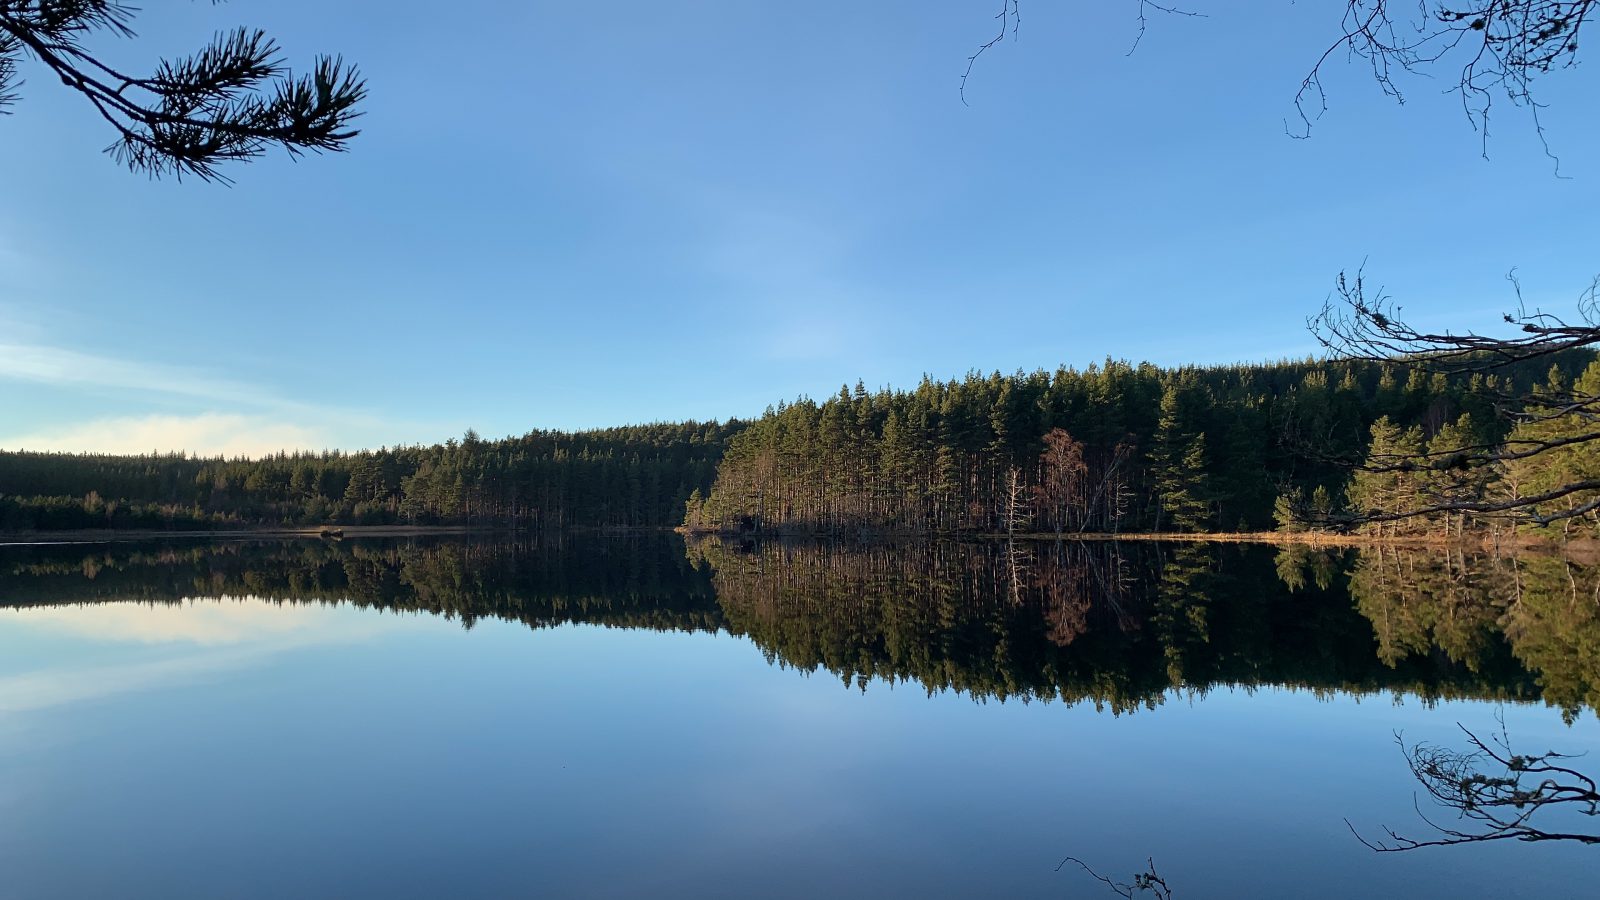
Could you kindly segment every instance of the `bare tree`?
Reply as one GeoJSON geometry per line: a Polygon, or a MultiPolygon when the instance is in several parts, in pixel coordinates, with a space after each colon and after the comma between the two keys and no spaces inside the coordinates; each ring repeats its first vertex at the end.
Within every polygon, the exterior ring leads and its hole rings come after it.
{"type": "Polygon", "coordinates": [[[1006,472],[1003,498],[1004,508],[1002,513],[1003,521],[1008,537],[1013,536],[1019,527],[1026,528],[1031,521],[1028,498],[1030,491],[1022,477],[1021,470],[1012,465],[1006,472]]]}
{"type": "Polygon", "coordinates": [[[0,113],[17,99],[19,61],[30,57],[69,88],[79,93],[119,136],[106,151],[135,172],[226,181],[218,166],[227,162],[254,159],[276,145],[295,157],[305,152],[343,151],[358,132],[351,126],[367,88],[357,70],[338,57],[317,57],[309,73],[296,77],[286,66],[276,42],[260,30],[241,28],[218,34],[207,47],[185,58],[161,61],[150,76],[129,75],[105,63],[85,47],[85,38],[97,33],[133,38],[132,21],[138,8],[116,0],[0,0],[0,113]]]}
{"type": "Polygon", "coordinates": [[[1040,456],[1040,483],[1035,490],[1046,522],[1057,534],[1061,533],[1070,518],[1076,518],[1080,532],[1085,515],[1086,485],[1088,474],[1083,445],[1062,428],[1053,428],[1042,437],[1044,448],[1040,456]]]}
{"type": "Polygon", "coordinates": [[[1345,821],[1361,843],[1378,852],[1401,852],[1425,847],[1507,840],[1526,842],[1565,841],[1600,846],[1600,833],[1555,828],[1545,823],[1562,812],[1588,818],[1600,816],[1600,791],[1592,778],[1565,763],[1573,757],[1551,751],[1532,755],[1513,753],[1502,717],[1499,732],[1487,742],[1463,727],[1469,746],[1464,750],[1423,743],[1407,746],[1399,734],[1395,735],[1413,775],[1437,805],[1455,812],[1458,820],[1469,824],[1446,825],[1433,822],[1418,806],[1418,814],[1437,836],[1414,839],[1385,827],[1385,838],[1371,841],[1345,821]]]}

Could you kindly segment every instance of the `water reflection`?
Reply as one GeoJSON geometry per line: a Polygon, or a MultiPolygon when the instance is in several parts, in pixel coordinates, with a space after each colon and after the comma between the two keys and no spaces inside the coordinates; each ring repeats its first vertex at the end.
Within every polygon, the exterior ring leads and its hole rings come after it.
{"type": "Polygon", "coordinates": [[[1539,697],[1573,715],[1583,708],[1596,708],[1600,671],[1600,567],[1549,556],[1510,557],[1459,552],[1422,552],[1377,548],[1361,552],[1354,566],[1349,589],[1363,615],[1371,622],[1385,663],[1422,654],[1437,654],[1473,671],[1485,670],[1502,647],[1509,648],[1517,667],[1533,676],[1539,697]]]}
{"type": "Polygon", "coordinates": [[[166,546],[108,545],[87,549],[69,546],[10,548],[0,556],[0,605],[18,608],[107,603],[174,604],[196,598],[249,597],[280,605],[345,604],[382,611],[431,613],[459,621],[466,627],[490,617],[541,628],[570,623],[691,631],[714,630],[722,624],[707,573],[696,571],[670,541],[589,541],[536,544],[426,540],[406,541],[192,543],[166,546]]]}
{"type": "Polygon", "coordinates": [[[740,545],[652,536],[529,544],[472,541],[304,542],[8,548],[0,558],[0,606],[31,610],[32,621],[151,641],[180,628],[196,643],[224,643],[242,633],[294,628],[294,619],[246,612],[162,617],[156,609],[195,598],[247,597],[278,606],[336,605],[447,616],[468,626],[486,616],[542,628],[568,623],[742,635],[776,664],[808,672],[824,671],[864,691],[875,679],[998,700],[1087,702],[1117,712],[1154,708],[1175,695],[1199,695],[1218,686],[1278,686],[1314,692],[1548,703],[1570,718],[1600,701],[1600,568],[1555,558],[1379,549],[1334,553],[1207,545],[1168,546],[1062,543],[1013,546],[948,543],[892,547],[777,543],[740,545]],[[64,605],[113,603],[89,617],[50,613],[64,605]]]}
{"type": "Polygon", "coordinates": [[[719,602],[735,629],[750,635],[775,661],[809,670],[822,669],[860,685],[873,678],[918,682],[930,691],[957,690],[981,697],[1090,701],[1119,711],[1156,706],[1175,691],[1204,692],[1219,685],[1276,686],[1361,695],[1384,692],[1438,699],[1546,701],[1572,714],[1595,703],[1592,688],[1600,663],[1594,654],[1596,570],[1553,559],[1515,559],[1380,551],[1365,555],[1200,545],[1161,547],[1063,543],[1011,548],[965,545],[889,548],[764,545],[737,549],[711,542],[692,549],[712,565],[719,602]]]}
{"type": "Polygon", "coordinates": [[[77,546],[0,549],[0,854],[7,896],[305,896],[313,883],[329,894],[395,896],[1096,896],[1105,885],[1055,865],[1069,852],[1122,882],[1152,855],[1183,897],[1567,895],[1597,864],[1569,842],[1481,844],[1464,853],[1375,855],[1350,835],[1345,819],[1372,838],[1387,824],[1422,840],[1411,798],[1420,788],[1390,736],[1461,749],[1455,721],[1480,729],[1500,710],[1520,750],[1581,751],[1593,742],[1593,569],[1553,560],[1110,544],[851,546],[696,543],[665,536],[589,537],[547,545],[448,540],[77,546]]]}

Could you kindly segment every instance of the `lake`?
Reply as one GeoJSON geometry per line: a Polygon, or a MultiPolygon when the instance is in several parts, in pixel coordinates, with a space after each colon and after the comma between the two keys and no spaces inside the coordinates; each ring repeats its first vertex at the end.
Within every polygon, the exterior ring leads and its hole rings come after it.
{"type": "MultiPolygon", "coordinates": [[[[1564,841],[1477,843],[1379,855],[1356,837],[1437,837],[1424,820],[1471,829],[1424,794],[1397,739],[1465,748],[1465,733],[1504,733],[1518,750],[1580,752],[1600,746],[1600,569],[1554,559],[1393,550],[1330,553],[1246,546],[1092,544],[849,546],[592,536],[537,542],[449,539],[247,542],[144,542],[0,547],[0,895],[11,897],[553,896],[810,897],[922,896],[1115,897],[1065,856],[1125,882],[1152,861],[1178,897],[1591,897],[1600,849],[1564,841]]],[[[1600,821],[1550,808],[1547,822],[1600,832],[1600,821]]],[[[1573,765],[1600,773],[1600,753],[1573,765]]]]}

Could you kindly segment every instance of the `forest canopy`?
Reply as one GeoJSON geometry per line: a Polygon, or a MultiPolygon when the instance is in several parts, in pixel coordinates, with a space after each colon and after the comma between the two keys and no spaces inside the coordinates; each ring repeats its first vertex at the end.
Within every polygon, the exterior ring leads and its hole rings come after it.
{"type": "MultiPolygon", "coordinates": [[[[1551,385],[1589,385],[1600,377],[1592,352],[1576,350],[1488,372],[1448,374],[1391,362],[1343,360],[1167,369],[1113,360],[1084,369],[980,374],[940,382],[927,377],[912,391],[845,387],[828,399],[780,403],[753,421],[645,425],[574,433],[543,431],[488,441],[472,432],[439,445],[356,452],[287,453],[254,460],[0,452],[0,529],[193,528],[344,524],[480,525],[529,530],[617,527],[851,535],[885,534],[1262,531],[1360,515],[1379,533],[1461,532],[1474,523],[1464,509],[1392,524],[1384,512],[1461,486],[1439,474],[1379,465],[1351,474],[1364,459],[1390,459],[1448,444],[1493,446],[1569,422],[1521,424],[1502,415],[1493,398],[1551,385]]],[[[1479,474],[1471,496],[1487,502],[1508,487],[1522,497],[1593,463],[1580,447],[1479,474]]],[[[1592,511],[1567,520],[1592,525],[1592,511]]]]}
{"type": "Polygon", "coordinates": [[[470,431],[461,439],[425,447],[401,447],[351,453],[284,453],[260,459],[193,458],[182,454],[135,456],[18,452],[0,453],[0,529],[205,528],[268,525],[377,524],[492,524],[531,529],[675,524],[692,493],[708,491],[726,440],[743,426],[739,422],[646,425],[572,433],[541,431],[490,442],[470,431]]]}
{"type": "MultiPolygon", "coordinates": [[[[1430,446],[1496,446],[1513,435],[1513,425],[1496,406],[1496,397],[1524,393],[1544,379],[1563,384],[1600,378],[1592,353],[1580,350],[1483,372],[1442,373],[1393,361],[1350,360],[1170,369],[1112,361],[1083,370],[981,375],[943,382],[926,379],[912,391],[842,389],[836,397],[779,406],[731,441],[710,497],[688,517],[691,527],[833,534],[990,532],[1255,531],[1403,516],[1410,503],[1453,488],[1444,471],[1424,480],[1416,460],[1403,472],[1352,474],[1372,452],[1391,459],[1430,446]]],[[[1526,460],[1514,477],[1527,486],[1574,461],[1555,454],[1526,460]]],[[[1405,530],[1462,528],[1459,516],[1413,517],[1405,530]]]]}

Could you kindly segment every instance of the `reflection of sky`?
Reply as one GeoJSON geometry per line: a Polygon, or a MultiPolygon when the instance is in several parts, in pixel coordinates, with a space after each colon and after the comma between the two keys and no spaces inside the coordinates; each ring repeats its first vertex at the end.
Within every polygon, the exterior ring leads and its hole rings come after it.
{"type": "Polygon", "coordinates": [[[214,673],[258,665],[267,658],[293,649],[370,639],[402,621],[397,616],[351,615],[354,611],[325,606],[275,604],[254,598],[225,599],[168,604],[128,603],[0,609],[0,660],[11,659],[13,664],[0,663],[0,716],[78,701],[202,681],[214,673]],[[28,655],[5,653],[12,647],[48,648],[49,658],[32,668],[28,655]]]}
{"type": "Polygon", "coordinates": [[[97,641],[152,643],[183,642],[209,646],[245,643],[262,643],[293,633],[337,632],[338,616],[328,607],[277,604],[249,598],[237,600],[201,601],[177,604],[107,604],[95,606],[51,606],[14,609],[15,620],[24,628],[57,632],[97,641]]]}
{"type": "MultiPolygon", "coordinates": [[[[1412,783],[1391,737],[1453,739],[1454,722],[1492,726],[1491,705],[1341,698],[1324,703],[1308,693],[1223,691],[1121,718],[1063,704],[979,703],[955,694],[929,698],[917,684],[847,689],[831,676],[776,669],[743,639],[582,627],[538,631],[486,620],[469,631],[441,618],[229,601],[168,608],[98,607],[0,615],[0,652],[48,641],[52,660],[0,658],[0,871],[19,896],[339,895],[442,896],[1101,896],[1080,875],[1052,870],[1067,853],[1128,875],[1150,854],[1186,897],[1581,896],[1572,886],[1600,874],[1600,861],[1582,847],[1485,846],[1379,858],[1357,845],[1343,824],[1413,826],[1412,783]]],[[[1532,746],[1582,749],[1600,738],[1593,715],[1569,728],[1545,707],[1506,707],[1509,729],[1532,746]]]]}

